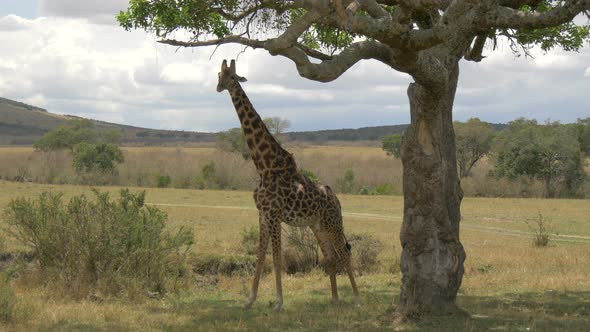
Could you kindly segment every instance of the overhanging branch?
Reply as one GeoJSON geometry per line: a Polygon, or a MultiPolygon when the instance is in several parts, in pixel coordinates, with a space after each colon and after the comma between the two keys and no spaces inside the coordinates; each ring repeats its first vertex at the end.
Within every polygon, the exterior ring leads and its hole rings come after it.
{"type": "Polygon", "coordinates": [[[560,25],[572,20],[577,15],[583,11],[590,10],[590,0],[565,0],[562,6],[543,12],[527,12],[507,7],[499,6],[487,14],[482,25],[488,28],[511,29],[520,29],[524,28],[533,29],[552,27],[560,25]]]}
{"type": "Polygon", "coordinates": [[[320,63],[312,63],[306,55],[301,49],[294,47],[283,50],[277,54],[292,60],[296,65],[298,71],[301,76],[313,80],[323,82],[327,82],[335,80],[359,61],[365,59],[375,59],[395,68],[403,71],[401,64],[394,63],[394,52],[388,47],[376,41],[361,41],[352,44],[340,53],[334,56],[329,60],[325,60],[320,63]]]}

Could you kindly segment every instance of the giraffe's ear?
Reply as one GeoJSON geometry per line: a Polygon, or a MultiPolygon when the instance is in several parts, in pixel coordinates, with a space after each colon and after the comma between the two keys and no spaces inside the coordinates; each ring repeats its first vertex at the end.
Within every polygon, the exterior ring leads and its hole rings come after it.
{"type": "Polygon", "coordinates": [[[224,71],[227,69],[227,60],[223,60],[221,67],[221,70],[224,71]]]}
{"type": "Polygon", "coordinates": [[[237,76],[239,82],[247,82],[247,79],[245,77],[237,76]]]}

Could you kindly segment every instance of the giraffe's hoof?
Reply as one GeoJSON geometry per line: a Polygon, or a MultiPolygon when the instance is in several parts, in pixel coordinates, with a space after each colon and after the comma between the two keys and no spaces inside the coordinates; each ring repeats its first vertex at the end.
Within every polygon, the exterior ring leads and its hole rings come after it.
{"type": "Polygon", "coordinates": [[[274,311],[277,311],[278,312],[282,310],[282,303],[277,303],[274,307],[274,311]]]}
{"type": "Polygon", "coordinates": [[[337,298],[332,298],[331,302],[334,306],[335,305],[339,304],[339,299],[337,298]]]}
{"type": "Polygon", "coordinates": [[[248,302],[244,307],[245,310],[250,310],[252,308],[253,302],[248,302]]]}
{"type": "Polygon", "coordinates": [[[356,297],[355,300],[355,305],[356,307],[360,307],[361,305],[361,301],[360,297],[356,297]]]}

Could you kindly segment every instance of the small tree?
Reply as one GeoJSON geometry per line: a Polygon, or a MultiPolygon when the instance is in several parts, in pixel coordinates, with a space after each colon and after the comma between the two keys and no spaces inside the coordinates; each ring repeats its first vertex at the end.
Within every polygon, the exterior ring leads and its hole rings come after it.
{"type": "Polygon", "coordinates": [[[263,121],[272,135],[277,139],[281,139],[282,136],[285,132],[291,125],[290,121],[288,119],[284,119],[279,117],[267,117],[263,119],[263,121]]]}
{"type": "Polygon", "coordinates": [[[396,158],[400,158],[401,152],[401,135],[397,134],[392,134],[390,135],[384,136],[382,139],[382,149],[388,154],[386,155],[391,155],[395,157],[396,158]]]}
{"type": "Polygon", "coordinates": [[[241,128],[233,128],[226,131],[221,132],[216,135],[217,143],[217,147],[222,150],[229,152],[236,153],[240,153],[242,157],[246,160],[250,160],[250,153],[245,143],[243,134],[241,128]]]}
{"type": "Polygon", "coordinates": [[[458,122],[454,122],[454,126],[456,137],[456,151],[460,177],[463,178],[469,176],[473,166],[491,150],[492,142],[495,132],[494,128],[491,123],[483,122],[477,118],[473,118],[464,123],[458,122]]]}
{"type": "Polygon", "coordinates": [[[113,144],[107,143],[92,144],[83,142],[77,145],[76,146],[73,152],[74,160],[74,166],[78,172],[99,172],[105,174],[114,172],[116,166],[124,161],[124,155],[120,148],[113,144]]]}
{"type": "Polygon", "coordinates": [[[543,180],[545,184],[545,197],[555,197],[557,193],[557,185],[562,184],[564,188],[570,194],[576,190],[584,178],[583,162],[580,147],[575,133],[570,127],[554,123],[540,125],[534,120],[520,119],[509,123],[508,127],[500,133],[495,144],[496,159],[495,164],[495,173],[500,176],[511,178],[519,176],[526,176],[543,180]]]}
{"type": "Polygon", "coordinates": [[[100,133],[100,140],[105,143],[111,143],[109,144],[119,145],[121,142],[122,138],[122,134],[121,130],[117,129],[110,129],[104,131],[100,133]]]}
{"type": "Polygon", "coordinates": [[[54,130],[47,133],[33,145],[36,150],[47,151],[52,151],[66,149],[73,151],[74,147],[82,142],[91,143],[95,143],[99,137],[91,120],[84,119],[75,119],[67,122],[63,125],[54,130]]]}

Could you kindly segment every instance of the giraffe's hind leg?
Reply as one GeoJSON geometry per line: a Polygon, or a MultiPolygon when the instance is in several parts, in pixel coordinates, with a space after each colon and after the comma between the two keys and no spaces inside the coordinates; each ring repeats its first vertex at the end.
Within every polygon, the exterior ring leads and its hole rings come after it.
{"type": "Polygon", "coordinates": [[[262,273],[263,268],[270,236],[270,231],[269,226],[262,216],[260,214],[259,227],[259,244],[257,254],[256,268],[255,275],[253,281],[251,293],[248,301],[244,308],[250,309],[255,301],[257,296],[260,278],[262,273]]]}
{"type": "Polygon", "coordinates": [[[330,273],[330,279],[332,295],[332,302],[333,304],[337,304],[339,301],[338,294],[336,277],[336,273],[335,272],[331,272],[333,273],[330,273]]]}
{"type": "Polygon", "coordinates": [[[274,309],[277,310],[281,310],[283,304],[282,283],[281,279],[282,277],[282,262],[281,258],[282,254],[281,239],[281,226],[280,222],[273,224],[271,230],[271,236],[273,252],[273,258],[274,270],[276,282],[276,290],[277,302],[274,309]]]}
{"type": "Polygon", "coordinates": [[[356,307],[361,305],[361,301],[360,296],[354,276],[354,271],[353,273],[352,265],[350,259],[349,259],[346,266],[346,270],[350,280],[351,286],[355,299],[355,303],[356,307]]]}
{"type": "Polygon", "coordinates": [[[337,272],[333,265],[334,259],[334,250],[330,250],[332,241],[328,232],[324,231],[317,225],[312,225],[310,226],[318,242],[324,257],[324,266],[325,272],[329,275],[331,287],[332,301],[335,304],[339,302],[336,277],[337,272]]]}

